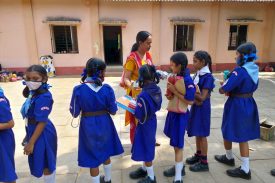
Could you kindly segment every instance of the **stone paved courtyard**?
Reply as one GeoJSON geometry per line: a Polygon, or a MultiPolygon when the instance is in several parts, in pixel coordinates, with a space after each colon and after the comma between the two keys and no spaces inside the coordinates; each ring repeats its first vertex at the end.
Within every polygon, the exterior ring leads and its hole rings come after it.
{"type": "MultiPolygon", "coordinates": [[[[190,183],[226,183],[237,182],[270,183],[275,182],[275,177],[270,176],[270,169],[275,168],[275,140],[267,142],[262,140],[255,140],[250,143],[251,152],[250,150],[252,177],[252,181],[241,180],[228,177],[224,172],[229,168],[214,161],[214,154],[224,153],[220,127],[221,127],[223,107],[226,97],[217,93],[219,85],[217,82],[216,87],[212,95],[212,117],[211,134],[209,138],[209,156],[210,171],[202,173],[194,173],[189,171],[188,166],[186,166],[186,175],[183,182],[190,183]]],[[[71,128],[71,119],[68,109],[73,86],[79,83],[80,78],[76,77],[58,77],[49,80],[49,82],[52,86],[51,91],[55,100],[53,110],[50,117],[55,125],[58,133],[57,183],[86,183],[91,182],[88,169],[82,169],[77,166],[78,128],[71,128]]],[[[20,81],[15,83],[0,83],[11,103],[13,115],[16,124],[14,131],[17,145],[15,158],[16,164],[16,168],[19,178],[17,182],[22,183],[35,183],[43,182],[43,179],[37,179],[30,176],[27,160],[27,158],[23,153],[23,148],[20,144],[25,134],[24,123],[19,112],[24,99],[21,93],[23,86],[20,81]]],[[[131,147],[129,137],[129,127],[124,127],[124,111],[119,109],[118,114],[113,117],[116,127],[126,152],[121,156],[112,158],[113,170],[113,183],[129,183],[137,181],[130,180],[128,175],[130,171],[138,167],[140,163],[132,161],[130,151],[131,147]]],[[[165,178],[162,174],[163,170],[174,164],[174,154],[173,149],[169,146],[169,142],[163,133],[166,111],[167,100],[165,98],[161,110],[157,113],[158,119],[157,141],[161,143],[161,146],[156,148],[156,157],[154,163],[154,167],[158,183],[165,183],[172,182],[172,179],[165,178]]],[[[260,87],[255,94],[255,98],[259,108],[260,118],[266,118],[271,121],[275,121],[275,74],[271,74],[261,73],[260,87]]],[[[195,150],[195,139],[186,137],[185,140],[184,158],[191,156],[195,150]]],[[[123,89],[119,88],[118,85],[120,78],[112,78],[110,77],[105,79],[114,89],[117,97],[121,96],[125,93],[123,89]]],[[[240,165],[240,158],[238,144],[233,144],[233,150],[237,163],[236,167],[240,165]]],[[[160,83],[161,88],[165,91],[165,80],[160,83]]],[[[75,118],[74,123],[79,121],[75,118]]]]}

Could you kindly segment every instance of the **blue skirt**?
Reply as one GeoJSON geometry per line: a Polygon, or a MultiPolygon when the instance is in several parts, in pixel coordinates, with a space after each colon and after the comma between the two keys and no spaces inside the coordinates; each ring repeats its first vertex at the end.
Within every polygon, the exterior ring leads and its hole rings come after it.
{"type": "Polygon", "coordinates": [[[188,119],[189,112],[185,113],[180,113],[168,112],[166,119],[164,130],[165,135],[170,138],[170,145],[174,147],[181,148],[181,150],[184,146],[184,138],[185,132],[187,127],[188,119]]]}
{"type": "Polygon", "coordinates": [[[81,119],[79,131],[79,139],[78,160],[78,164],[80,167],[93,168],[97,168],[112,156],[118,155],[123,153],[124,151],[112,119],[109,115],[100,115],[102,116],[82,117],[81,119]]]}
{"type": "Polygon", "coordinates": [[[156,133],[157,127],[157,123],[156,116],[151,119],[147,121],[143,124],[138,123],[138,124],[135,131],[134,139],[132,149],[132,159],[135,161],[139,161],[150,162],[154,160],[155,154],[156,133]]]}
{"type": "Polygon", "coordinates": [[[222,130],[223,138],[228,141],[233,142],[237,142],[239,143],[260,138],[260,127],[258,111],[256,103],[254,99],[255,98],[245,98],[233,97],[229,97],[225,104],[224,109],[222,126],[222,130]]]}
{"type": "MultiPolygon", "coordinates": [[[[44,169],[48,169],[51,173],[55,171],[56,169],[57,144],[57,137],[56,130],[54,126],[50,120],[48,120],[43,132],[37,140],[34,146],[34,149],[33,154],[29,155],[28,158],[30,170],[32,175],[38,178],[42,176],[43,174],[44,169]]],[[[27,128],[27,135],[29,139],[30,139],[35,130],[35,129],[37,125],[29,124],[27,128]]]]}
{"type": "Polygon", "coordinates": [[[17,178],[17,176],[15,172],[15,164],[14,160],[15,146],[15,141],[13,131],[10,129],[6,129],[8,130],[1,130],[0,133],[0,182],[12,182],[16,180],[17,178]]]}
{"type": "Polygon", "coordinates": [[[201,106],[195,105],[196,104],[192,105],[192,107],[190,113],[190,118],[188,123],[187,132],[188,136],[191,137],[195,136],[198,137],[208,137],[210,134],[211,108],[210,99],[206,99],[201,106]]]}

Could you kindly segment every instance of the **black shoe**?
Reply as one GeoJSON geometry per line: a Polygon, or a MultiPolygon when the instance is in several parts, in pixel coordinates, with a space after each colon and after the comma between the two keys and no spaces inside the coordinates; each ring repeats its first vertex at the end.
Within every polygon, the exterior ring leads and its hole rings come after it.
{"type": "Polygon", "coordinates": [[[136,179],[143,178],[147,176],[147,171],[143,170],[143,168],[141,167],[136,170],[132,172],[131,171],[129,175],[131,179],[136,179]]]}
{"type": "Polygon", "coordinates": [[[183,183],[183,180],[178,181],[180,180],[176,181],[173,181],[173,183],[183,183]]]}
{"type": "Polygon", "coordinates": [[[202,163],[201,161],[197,163],[193,165],[192,165],[189,167],[190,171],[195,172],[200,172],[209,171],[209,168],[208,163],[202,163]]]}
{"type": "Polygon", "coordinates": [[[271,175],[274,176],[275,176],[275,169],[271,170],[271,175]]]}
{"type": "Polygon", "coordinates": [[[104,180],[105,176],[101,175],[103,176],[100,176],[100,183],[111,183],[111,179],[110,181],[106,181],[104,180]]]}
{"type": "MultiPolygon", "coordinates": [[[[171,177],[175,176],[175,166],[172,167],[164,171],[163,174],[165,177],[171,177]]],[[[182,172],[182,176],[185,176],[186,172],[185,174],[185,166],[183,166],[182,172]]]]}
{"type": "Polygon", "coordinates": [[[190,165],[192,165],[200,161],[200,157],[195,155],[191,157],[186,159],[186,163],[190,165]]]}
{"type": "Polygon", "coordinates": [[[137,182],[140,183],[157,183],[156,178],[155,176],[154,179],[155,180],[150,180],[152,179],[148,176],[143,179],[137,182]]]}
{"type": "Polygon", "coordinates": [[[233,159],[229,159],[231,160],[227,159],[226,155],[215,155],[215,160],[216,160],[221,163],[231,166],[235,166],[235,160],[233,159]]]}
{"type": "Polygon", "coordinates": [[[243,179],[250,180],[251,178],[251,174],[250,170],[248,173],[245,173],[241,168],[241,167],[237,168],[231,170],[227,170],[226,172],[228,176],[234,177],[238,177],[243,179]]]}

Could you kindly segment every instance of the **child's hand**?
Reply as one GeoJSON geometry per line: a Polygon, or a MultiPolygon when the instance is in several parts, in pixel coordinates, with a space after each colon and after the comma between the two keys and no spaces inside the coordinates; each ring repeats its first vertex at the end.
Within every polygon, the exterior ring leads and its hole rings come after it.
{"type": "Polygon", "coordinates": [[[202,93],[201,92],[198,85],[194,85],[196,86],[196,93],[198,94],[202,93]]]}
{"type": "Polygon", "coordinates": [[[34,145],[35,144],[29,143],[24,147],[24,153],[25,155],[29,155],[33,153],[34,145]]]}
{"type": "Polygon", "coordinates": [[[135,91],[140,90],[141,90],[141,88],[137,86],[132,86],[131,84],[131,87],[128,87],[132,90],[137,90],[135,91]]]}
{"type": "Polygon", "coordinates": [[[141,88],[139,86],[138,82],[136,81],[132,83],[131,88],[133,90],[141,90],[141,88]]]}
{"type": "Polygon", "coordinates": [[[176,88],[173,84],[169,83],[167,83],[167,89],[170,91],[174,94],[177,92],[176,88]]]}
{"type": "Polygon", "coordinates": [[[165,95],[168,100],[172,100],[174,96],[175,95],[165,95]]]}
{"type": "Polygon", "coordinates": [[[197,100],[194,101],[194,103],[198,106],[200,106],[204,103],[197,100]]]}
{"type": "Polygon", "coordinates": [[[25,146],[25,144],[26,146],[28,142],[27,138],[27,135],[26,135],[23,140],[21,144],[24,148],[25,146]]]}

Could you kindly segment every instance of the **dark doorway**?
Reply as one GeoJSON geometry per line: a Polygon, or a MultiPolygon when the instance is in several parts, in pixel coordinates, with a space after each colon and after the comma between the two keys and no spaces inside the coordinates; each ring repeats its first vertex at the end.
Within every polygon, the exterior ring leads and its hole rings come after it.
{"type": "Polygon", "coordinates": [[[103,26],[103,33],[104,51],[105,61],[107,65],[122,65],[123,62],[122,57],[122,33],[121,26],[103,26]]]}

